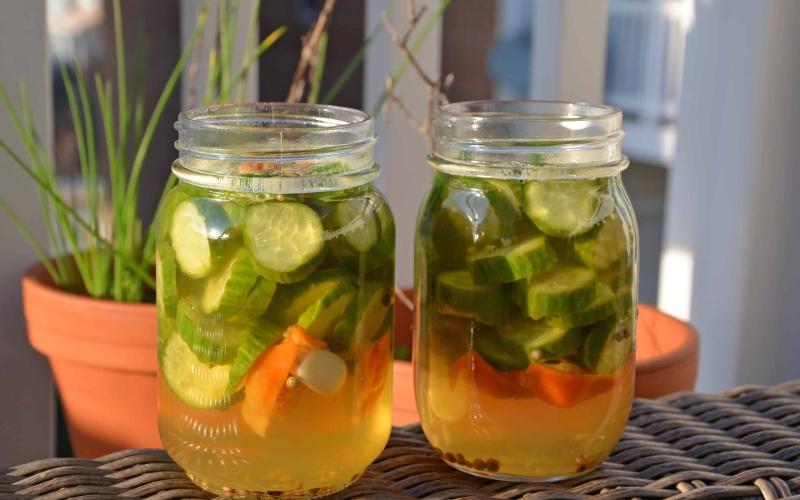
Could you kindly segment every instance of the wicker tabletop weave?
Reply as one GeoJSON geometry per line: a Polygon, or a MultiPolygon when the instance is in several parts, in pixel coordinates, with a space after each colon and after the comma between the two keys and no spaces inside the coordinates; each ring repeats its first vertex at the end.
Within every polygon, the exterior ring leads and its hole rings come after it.
{"type": "MultiPolygon", "coordinates": [[[[724,498],[787,498],[800,492],[800,380],[769,388],[745,386],[714,396],[691,393],[676,394],[659,400],[636,400],[627,429],[611,457],[596,470],[582,477],[559,483],[509,483],[478,478],[451,469],[431,448],[419,425],[395,428],[386,449],[355,485],[332,497],[338,500],[361,498],[395,500],[418,499],[488,499],[585,500],[591,498],[606,500],[645,498],[692,500],[724,498]]],[[[74,459],[48,459],[0,470],[0,499],[98,499],[141,498],[145,499],[210,498],[215,496],[197,488],[163,450],[139,449],[123,451],[94,460],[74,459]]]]}

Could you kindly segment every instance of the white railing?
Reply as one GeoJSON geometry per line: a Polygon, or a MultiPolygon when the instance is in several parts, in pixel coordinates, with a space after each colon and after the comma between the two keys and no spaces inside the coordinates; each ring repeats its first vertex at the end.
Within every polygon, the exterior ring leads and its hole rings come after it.
{"type": "Polygon", "coordinates": [[[694,0],[610,0],[605,98],[607,102],[620,108],[633,120],[650,123],[655,125],[675,121],[677,113],[686,36],[694,18],[694,0]]]}

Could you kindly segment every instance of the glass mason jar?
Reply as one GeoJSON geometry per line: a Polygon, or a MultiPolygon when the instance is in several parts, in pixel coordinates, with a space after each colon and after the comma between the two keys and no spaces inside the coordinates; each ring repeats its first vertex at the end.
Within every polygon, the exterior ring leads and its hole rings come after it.
{"type": "Polygon", "coordinates": [[[417,227],[415,293],[417,315],[415,353],[416,393],[423,429],[438,453],[456,468],[475,475],[513,481],[550,481],[583,474],[595,468],[609,455],[624,430],[633,398],[638,252],[637,226],[619,174],[629,163],[620,151],[622,112],[607,106],[531,101],[453,103],[438,109],[435,116],[435,152],[428,158],[436,173],[420,211],[417,227]]]}
{"type": "Polygon", "coordinates": [[[159,427],[165,449],[198,485],[214,493],[245,498],[321,496],[344,488],[356,480],[383,449],[391,431],[395,230],[393,216],[383,196],[372,185],[380,170],[371,153],[375,140],[373,120],[364,112],[331,106],[276,104],[211,106],[182,113],[177,121],[179,158],[171,167],[179,182],[160,206],[157,233],[157,287],[159,332],[159,427]]]}

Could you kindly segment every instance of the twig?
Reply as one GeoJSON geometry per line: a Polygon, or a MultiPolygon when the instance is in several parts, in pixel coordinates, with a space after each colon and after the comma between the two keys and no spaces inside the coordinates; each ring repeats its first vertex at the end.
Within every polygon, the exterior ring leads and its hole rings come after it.
{"type": "Polygon", "coordinates": [[[319,43],[323,32],[327,29],[336,0],[326,0],[317,20],[303,39],[302,44],[302,48],[299,62],[295,72],[287,99],[287,103],[295,103],[301,101],[305,86],[306,76],[312,59],[316,57],[319,47],[319,43]]]}
{"type": "Polygon", "coordinates": [[[414,30],[425,13],[425,6],[417,12],[414,0],[408,0],[407,4],[408,10],[408,24],[402,38],[390,23],[386,12],[382,12],[382,20],[393,41],[422,81],[426,88],[426,104],[425,117],[422,122],[416,118],[402,101],[394,93],[394,80],[391,75],[387,76],[386,93],[387,100],[384,112],[388,118],[388,106],[393,105],[401,112],[406,119],[423,137],[430,151],[434,148],[434,144],[432,132],[432,122],[437,103],[437,98],[444,104],[450,103],[445,93],[449,90],[454,77],[452,73],[447,75],[442,81],[441,75],[429,76],[421,66],[408,46],[409,41],[414,30]]]}
{"type": "Polygon", "coordinates": [[[394,93],[393,84],[393,79],[391,75],[387,75],[387,82],[386,86],[387,92],[387,106],[384,107],[384,116],[386,121],[388,121],[388,104],[394,105],[403,115],[406,119],[423,137],[429,149],[432,150],[434,146],[432,137],[430,133],[430,120],[426,120],[426,123],[421,123],[405,105],[394,93]]]}

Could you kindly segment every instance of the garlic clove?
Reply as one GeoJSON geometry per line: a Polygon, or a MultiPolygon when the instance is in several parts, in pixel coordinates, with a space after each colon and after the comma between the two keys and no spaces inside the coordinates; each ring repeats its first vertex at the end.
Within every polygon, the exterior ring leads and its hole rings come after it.
{"type": "Polygon", "coordinates": [[[339,392],[344,385],[347,375],[347,368],[343,359],[337,355],[327,350],[315,350],[307,353],[301,360],[296,369],[295,374],[298,379],[311,390],[319,394],[326,396],[330,396],[339,392]]]}

